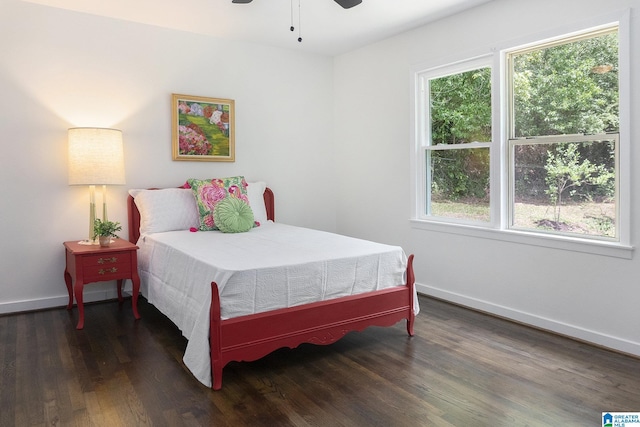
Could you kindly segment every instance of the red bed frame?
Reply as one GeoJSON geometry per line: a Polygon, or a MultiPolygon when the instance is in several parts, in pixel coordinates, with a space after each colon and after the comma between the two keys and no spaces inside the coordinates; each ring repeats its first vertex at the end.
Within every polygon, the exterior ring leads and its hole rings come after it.
{"type": "MultiPolygon", "coordinates": [[[[222,388],[222,372],[225,365],[232,361],[254,361],[282,347],[294,348],[303,343],[325,345],[333,343],[352,331],[361,331],[370,326],[391,326],[402,320],[406,320],[407,331],[410,336],[414,336],[414,286],[413,255],[409,255],[406,274],[406,285],[345,297],[229,319],[221,320],[220,298],[216,282],[211,282],[212,298],[210,312],[210,331],[209,338],[213,389],[218,390],[222,388]]],[[[135,244],[139,236],[140,214],[132,197],[128,196],[129,240],[135,244]]],[[[264,197],[268,219],[275,220],[274,193],[267,187],[264,197]]]]}

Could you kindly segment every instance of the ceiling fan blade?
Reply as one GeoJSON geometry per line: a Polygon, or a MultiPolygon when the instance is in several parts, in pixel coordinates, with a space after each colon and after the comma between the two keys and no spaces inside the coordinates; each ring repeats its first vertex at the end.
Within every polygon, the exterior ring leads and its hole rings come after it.
{"type": "Polygon", "coordinates": [[[336,0],[334,1],[342,7],[346,9],[353,7],[361,3],[363,1],[361,0],[336,0]]]}
{"type": "Polygon", "coordinates": [[[242,4],[246,4],[251,2],[253,0],[232,0],[232,3],[242,4]]]}

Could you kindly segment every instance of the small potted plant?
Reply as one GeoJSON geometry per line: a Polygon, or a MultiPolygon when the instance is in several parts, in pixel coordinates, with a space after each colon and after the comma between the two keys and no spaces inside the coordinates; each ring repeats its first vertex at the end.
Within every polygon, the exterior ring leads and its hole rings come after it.
{"type": "Polygon", "coordinates": [[[119,222],[112,222],[107,220],[103,221],[99,219],[95,219],[94,224],[94,240],[97,236],[100,246],[109,246],[112,237],[118,237],[115,233],[122,230],[122,228],[119,222]]]}

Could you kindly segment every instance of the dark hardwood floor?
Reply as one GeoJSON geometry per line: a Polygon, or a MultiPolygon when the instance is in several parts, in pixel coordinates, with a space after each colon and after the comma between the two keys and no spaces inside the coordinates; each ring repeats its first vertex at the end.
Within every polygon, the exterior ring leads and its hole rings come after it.
{"type": "Polygon", "coordinates": [[[186,342],[174,325],[143,299],[139,303],[142,319],[134,322],[129,299],[120,308],[117,302],[86,305],[85,330],[76,331],[77,310],[60,309],[0,316],[0,426],[88,425],[109,426],[164,425],[273,426],[601,426],[601,411],[640,411],[640,360],[629,357],[421,296],[421,312],[417,319],[414,338],[407,337],[404,323],[388,328],[370,328],[328,346],[303,345],[294,350],[281,349],[258,361],[249,363],[231,363],[224,369],[223,390],[214,392],[198,383],[180,362],[186,342]]]}

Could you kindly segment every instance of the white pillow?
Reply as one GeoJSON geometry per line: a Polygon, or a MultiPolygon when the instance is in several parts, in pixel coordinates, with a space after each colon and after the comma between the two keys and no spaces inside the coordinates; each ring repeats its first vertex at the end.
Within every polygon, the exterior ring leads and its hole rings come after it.
{"type": "Polygon", "coordinates": [[[135,189],[129,190],[129,194],[133,197],[136,205],[140,213],[140,235],[169,231],[180,230],[185,230],[199,226],[199,216],[194,195],[191,189],[173,188],[150,190],[143,190],[135,189]]]}
{"type": "Polygon", "coordinates": [[[263,196],[266,188],[266,182],[247,182],[247,194],[250,206],[253,212],[254,216],[254,220],[260,223],[264,223],[268,222],[265,204],[263,196]]]}

